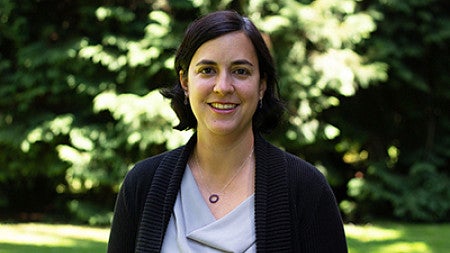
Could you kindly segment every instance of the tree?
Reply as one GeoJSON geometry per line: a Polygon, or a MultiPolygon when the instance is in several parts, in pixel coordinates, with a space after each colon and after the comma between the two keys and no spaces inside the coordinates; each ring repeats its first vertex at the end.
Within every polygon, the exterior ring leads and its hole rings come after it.
{"type": "Polygon", "coordinates": [[[170,37],[170,18],[161,11],[147,12],[148,6],[144,3],[111,5],[107,3],[87,1],[29,1],[20,5],[12,1],[3,0],[1,10],[1,61],[0,92],[1,96],[0,133],[0,160],[4,167],[0,171],[0,195],[4,200],[1,204],[13,211],[44,211],[64,209],[66,205],[79,217],[92,223],[109,223],[109,217],[98,210],[110,213],[115,199],[115,193],[125,173],[132,163],[150,154],[159,152],[180,142],[179,134],[170,134],[173,116],[161,107],[164,103],[149,92],[161,85],[164,77],[170,82],[174,77],[168,63],[171,59],[176,42],[176,37],[170,37]],[[129,101],[139,107],[123,111],[129,101]],[[35,192],[39,193],[32,202],[29,197],[35,192]],[[140,123],[130,122],[132,117],[137,117],[140,123]],[[119,105],[105,104],[105,99],[109,102],[119,105]],[[136,133],[136,128],[145,130],[136,133]],[[126,93],[138,94],[132,96],[126,93]]]}
{"type": "Polygon", "coordinates": [[[353,97],[344,99],[340,107],[326,112],[324,116],[341,130],[341,137],[336,146],[343,155],[344,166],[351,167],[355,174],[348,184],[349,195],[355,202],[347,201],[343,203],[349,213],[357,211],[359,216],[369,217],[374,215],[393,216],[406,220],[431,221],[441,221],[448,220],[450,207],[450,184],[448,171],[450,152],[450,120],[447,112],[450,105],[449,78],[445,69],[448,64],[448,49],[450,21],[446,11],[448,4],[443,1],[371,1],[370,9],[379,13],[378,29],[367,42],[364,48],[373,60],[385,62],[390,66],[388,80],[380,85],[361,91],[353,97]]]}
{"type": "Polygon", "coordinates": [[[419,220],[441,220],[448,216],[448,181],[449,119],[442,108],[448,108],[448,77],[445,69],[448,38],[448,24],[443,1],[410,1],[406,2],[341,0],[294,1],[242,0],[99,1],[28,1],[19,5],[11,0],[0,0],[0,165],[0,206],[13,211],[42,212],[68,210],[74,217],[93,224],[104,224],[109,222],[116,193],[125,174],[136,161],[182,144],[191,135],[171,129],[177,122],[167,103],[158,92],[159,88],[173,85],[177,78],[173,70],[173,57],[187,25],[198,16],[214,10],[232,8],[250,17],[267,37],[279,71],[281,96],[286,100],[289,112],[281,127],[267,137],[279,146],[315,164],[328,178],[348,219],[377,213],[363,208],[373,205],[385,206],[383,213],[393,210],[396,215],[419,220]],[[420,198],[412,198],[407,194],[418,187],[420,198]],[[428,199],[432,205],[428,206],[422,202],[428,199]],[[420,27],[418,41],[416,27],[420,27]]]}

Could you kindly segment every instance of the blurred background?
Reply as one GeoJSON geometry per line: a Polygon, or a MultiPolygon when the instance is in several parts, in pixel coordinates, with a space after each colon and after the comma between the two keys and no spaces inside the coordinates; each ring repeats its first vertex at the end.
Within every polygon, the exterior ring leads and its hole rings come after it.
{"type": "Polygon", "coordinates": [[[336,195],[345,223],[365,223],[377,220],[437,223],[450,222],[450,122],[449,39],[450,35],[449,2],[444,0],[282,0],[128,0],[30,0],[24,1],[0,0],[0,222],[62,222],[108,226],[111,220],[116,194],[127,171],[139,160],[182,145],[192,133],[172,130],[177,120],[168,103],[159,93],[158,88],[174,85],[177,80],[173,67],[174,55],[188,24],[199,16],[215,10],[234,9],[250,18],[267,37],[278,69],[280,94],[287,104],[289,111],[279,128],[267,136],[274,144],[314,164],[326,175],[336,195]]]}

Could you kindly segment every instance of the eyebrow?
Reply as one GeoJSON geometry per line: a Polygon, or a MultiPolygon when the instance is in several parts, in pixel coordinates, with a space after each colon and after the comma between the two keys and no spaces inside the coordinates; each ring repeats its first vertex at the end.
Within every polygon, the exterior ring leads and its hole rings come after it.
{"type": "MultiPolygon", "coordinates": [[[[254,65],[249,61],[244,59],[240,59],[232,62],[232,65],[248,65],[253,67],[254,65]]],[[[196,64],[196,66],[203,65],[216,65],[218,64],[214,61],[205,59],[200,61],[196,64]]]]}

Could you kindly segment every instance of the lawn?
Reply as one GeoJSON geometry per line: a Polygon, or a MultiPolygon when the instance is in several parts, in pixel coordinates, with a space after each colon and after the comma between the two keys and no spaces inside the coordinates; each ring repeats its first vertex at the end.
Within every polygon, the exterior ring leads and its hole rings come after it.
{"type": "Polygon", "coordinates": [[[346,225],[345,227],[349,248],[349,252],[354,253],[440,253],[446,253],[450,252],[450,224],[419,224],[383,222],[379,222],[372,225],[357,226],[353,225],[346,225]]]}
{"type": "Polygon", "coordinates": [[[85,253],[102,253],[106,252],[106,245],[109,229],[105,228],[95,228],[84,226],[31,223],[23,224],[0,224],[0,253],[23,253],[27,252],[40,253],[85,253]]]}
{"type": "MultiPolygon", "coordinates": [[[[408,224],[400,223],[378,222],[379,223],[364,225],[346,225],[345,228],[347,235],[350,253],[440,253],[449,252],[450,246],[450,224],[408,224]]],[[[73,253],[78,252],[101,253],[106,252],[106,246],[109,228],[95,228],[83,226],[52,224],[28,223],[24,224],[0,224],[0,253],[23,253],[27,252],[40,253],[64,252],[73,253]]]]}

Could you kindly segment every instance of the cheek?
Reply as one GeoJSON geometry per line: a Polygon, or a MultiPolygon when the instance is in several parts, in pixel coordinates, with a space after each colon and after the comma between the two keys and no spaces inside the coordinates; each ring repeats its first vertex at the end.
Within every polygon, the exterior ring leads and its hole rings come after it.
{"type": "Polygon", "coordinates": [[[212,92],[212,88],[211,81],[209,81],[202,79],[191,78],[188,80],[190,80],[188,84],[189,89],[189,93],[192,98],[199,99],[206,96],[210,93],[212,92]]]}
{"type": "Polygon", "coordinates": [[[251,82],[246,82],[239,85],[238,88],[239,89],[241,94],[244,95],[249,98],[254,98],[259,100],[260,95],[261,91],[261,88],[258,82],[257,81],[253,81],[251,82]]]}

